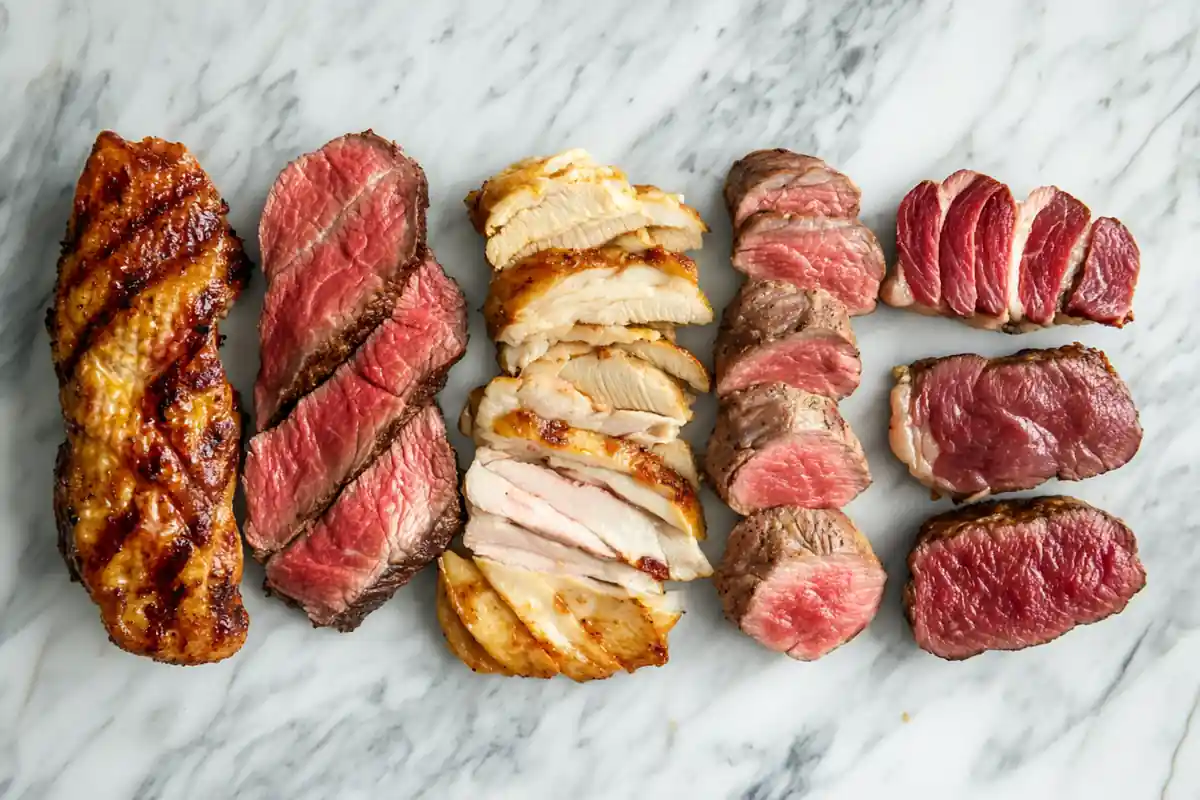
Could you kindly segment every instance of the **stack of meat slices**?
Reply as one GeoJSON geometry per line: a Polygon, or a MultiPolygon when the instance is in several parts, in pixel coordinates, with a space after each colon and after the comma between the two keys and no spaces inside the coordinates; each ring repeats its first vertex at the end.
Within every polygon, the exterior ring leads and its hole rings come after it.
{"type": "Polygon", "coordinates": [[[260,225],[260,242],[268,285],[261,325],[261,367],[254,393],[259,432],[251,442],[243,476],[248,508],[246,539],[266,568],[268,590],[302,607],[315,624],[349,630],[443,551],[462,523],[455,458],[433,399],[450,367],[464,354],[467,338],[464,300],[456,284],[444,274],[425,242],[426,180],[420,166],[393,144],[368,132],[341,137],[285,167],[269,194],[260,225]]]}
{"type": "Polygon", "coordinates": [[[897,213],[897,264],[882,286],[881,298],[890,305],[930,314],[955,317],[975,326],[1015,333],[1060,323],[1097,323],[1120,327],[1133,319],[1132,303],[1140,266],[1139,250],[1129,231],[1115,218],[1103,217],[1092,221],[1090,211],[1082,202],[1054,186],[1036,188],[1023,203],[1017,203],[1008,187],[990,177],[962,169],[940,183],[924,180],[905,196],[897,213]]]}
{"type": "Polygon", "coordinates": [[[781,150],[755,151],[733,165],[724,192],[735,230],[733,265],[751,276],[726,311],[716,347],[717,390],[721,403],[706,459],[707,472],[721,497],[737,512],[751,516],[734,529],[716,579],[728,618],[763,645],[803,660],[816,659],[858,634],[873,618],[881,600],[885,575],[867,540],[839,510],[871,483],[863,448],[838,411],[837,401],[853,392],[860,382],[861,364],[849,317],[873,311],[884,261],[874,236],[857,220],[860,192],[851,180],[816,158],[781,150]]]}
{"type": "Polygon", "coordinates": [[[691,418],[694,393],[710,390],[709,375],[696,358],[675,343],[674,326],[709,323],[713,312],[699,287],[696,264],[680,251],[699,247],[706,225],[679,197],[650,186],[631,185],[617,168],[597,165],[585,151],[574,150],[552,157],[520,161],[485,183],[465,200],[475,227],[487,238],[486,253],[494,272],[484,314],[505,374],[474,392],[460,425],[479,447],[463,482],[469,517],[460,554],[448,552],[441,559],[439,618],[452,651],[476,671],[533,677],[565,676],[585,681],[667,661],[667,634],[681,613],[675,597],[664,591],[663,580],[687,581],[712,574],[698,543],[705,533],[694,458],[678,432],[691,418]]]}

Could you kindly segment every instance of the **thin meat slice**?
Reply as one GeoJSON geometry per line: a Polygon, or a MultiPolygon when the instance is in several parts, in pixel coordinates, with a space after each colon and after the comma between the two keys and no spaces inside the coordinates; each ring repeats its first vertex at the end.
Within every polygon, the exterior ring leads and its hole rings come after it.
{"type": "Polygon", "coordinates": [[[725,181],[724,196],[735,231],[749,217],[760,211],[772,211],[800,216],[816,216],[854,218],[858,215],[861,197],[860,189],[845,175],[832,168],[821,159],[780,148],[751,152],[733,164],[725,181]]]}
{"type": "Polygon", "coordinates": [[[1123,610],[1131,598],[1144,587],[1146,578],[1132,531],[1120,520],[1081,501],[1069,497],[1055,496],[1024,500],[983,503],[933,517],[924,524],[908,560],[912,578],[903,591],[905,606],[918,646],[945,659],[964,659],[988,650],[1015,650],[1046,643],[1082,624],[1094,623],[1123,610]]]}
{"type": "Polygon", "coordinates": [[[412,412],[441,387],[447,371],[464,353],[467,340],[465,301],[455,282],[445,274],[429,252],[421,267],[410,274],[391,314],[349,360],[315,391],[303,397],[283,423],[252,438],[243,477],[248,513],[245,538],[260,558],[283,547],[298,531],[300,524],[322,511],[343,484],[369,464],[384,449],[412,412]]]}
{"type": "Polygon", "coordinates": [[[823,290],[804,291],[785,281],[748,281],[726,309],[715,352],[718,395],[724,396],[757,384],[784,383],[802,390],[838,399],[847,396],[857,388],[861,375],[861,362],[845,306],[823,290]]]}
{"type": "Polygon", "coordinates": [[[1067,298],[1064,311],[1067,316],[1118,327],[1133,320],[1132,303],[1140,267],[1140,253],[1137,245],[1127,228],[1117,219],[1102,216],[1093,223],[1086,257],[1083,263],[1081,276],[1067,298]]]}
{"type": "Polygon", "coordinates": [[[1043,187],[1034,191],[1021,209],[1013,251],[1014,262],[1018,257],[1017,244],[1027,229],[1019,256],[1020,260],[1017,276],[1017,301],[1012,307],[1014,320],[1037,326],[1052,324],[1062,299],[1072,284],[1074,272],[1082,262],[1087,243],[1086,236],[1089,231],[1090,211],[1083,203],[1055,187],[1043,187]]]}
{"type": "Polygon", "coordinates": [[[386,318],[406,272],[420,263],[425,233],[427,190],[424,172],[395,145],[369,132],[340,138],[286,167],[269,194],[260,225],[268,287],[259,327],[262,351],[260,371],[255,389],[256,416],[260,430],[277,422],[280,412],[301,395],[313,389],[386,318]]]}
{"type": "Polygon", "coordinates": [[[755,280],[785,280],[803,289],[824,289],[843,303],[851,315],[867,314],[874,310],[885,268],[883,253],[873,233],[857,219],[840,219],[790,216],[773,212],[760,212],[744,222],[735,239],[732,260],[733,266],[755,280]]]}
{"type": "Polygon", "coordinates": [[[895,307],[917,306],[926,309],[938,309],[941,299],[941,277],[939,259],[939,244],[943,213],[942,194],[939,184],[926,179],[912,189],[901,201],[897,214],[897,263],[882,285],[880,296],[885,303],[895,307]]]}
{"type": "Polygon", "coordinates": [[[1007,322],[1009,317],[1009,269],[1012,258],[1014,232],[1017,216],[1017,204],[1007,186],[1001,185],[989,198],[980,211],[974,237],[975,259],[976,311],[983,327],[997,327],[1007,322]]]}
{"type": "Polygon", "coordinates": [[[815,510],[786,506],[758,512],[739,523],[731,532],[724,558],[713,579],[728,619],[763,646],[801,660],[815,660],[853,638],[872,621],[881,603],[886,574],[866,538],[840,510],[815,510]]]}
{"type": "Polygon", "coordinates": [[[808,508],[840,508],[869,486],[871,478],[861,444],[838,412],[835,401],[781,384],[757,385],[727,397],[721,406],[706,457],[707,472],[721,498],[738,513],[749,514],[761,509],[790,505],[808,508]]]}
{"type": "Polygon", "coordinates": [[[941,230],[939,242],[939,260],[943,304],[953,314],[960,317],[969,317],[975,315],[978,295],[976,279],[976,235],[982,210],[994,193],[1004,188],[999,182],[985,175],[970,173],[972,179],[950,203],[941,230]]]}
{"type": "Polygon", "coordinates": [[[457,470],[454,453],[447,440],[445,428],[436,406],[425,406],[396,437],[387,451],[342,491],[336,502],[307,533],[271,558],[266,567],[267,589],[301,605],[315,625],[351,631],[418,571],[440,555],[461,527],[461,504],[457,490],[457,470]]]}
{"type": "Polygon", "coordinates": [[[935,491],[959,498],[1032,488],[1053,477],[1076,481],[1120,467],[1132,458],[1141,443],[1142,432],[1133,398],[1102,352],[1077,344],[1050,350],[1025,350],[1011,356],[989,360],[971,353],[921,361],[894,371],[897,382],[891,393],[892,416],[890,435],[891,449],[917,479],[935,491]]]}

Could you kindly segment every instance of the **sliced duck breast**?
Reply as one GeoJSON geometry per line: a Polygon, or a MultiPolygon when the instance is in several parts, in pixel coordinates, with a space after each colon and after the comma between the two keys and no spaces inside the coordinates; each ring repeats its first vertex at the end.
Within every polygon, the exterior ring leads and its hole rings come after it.
{"type": "Polygon", "coordinates": [[[856,219],[790,216],[773,212],[760,212],[745,221],[736,235],[733,248],[732,266],[756,280],[786,280],[803,289],[824,289],[843,303],[851,315],[867,314],[874,310],[885,268],[883,253],[873,233],[856,219]]]}
{"type": "Polygon", "coordinates": [[[823,290],[805,291],[785,281],[748,281],[726,309],[716,345],[717,393],[722,396],[759,384],[784,383],[802,390],[838,399],[847,396],[857,388],[861,377],[861,363],[845,306],[823,290]]]}
{"type": "Polygon", "coordinates": [[[1074,273],[1082,262],[1086,251],[1086,237],[1089,231],[1090,211],[1084,204],[1056,187],[1040,187],[1022,204],[1017,222],[1013,248],[1013,261],[1016,266],[1016,281],[1010,276],[1010,317],[1012,322],[1023,322],[1034,327],[1052,324],[1062,299],[1073,284],[1074,273]]]}
{"type": "Polygon", "coordinates": [[[819,158],[799,154],[781,148],[751,152],[733,164],[724,183],[724,198],[735,230],[753,214],[763,211],[771,211],[799,216],[815,216],[857,218],[861,197],[860,190],[847,176],[832,168],[819,158]]]}
{"type": "Polygon", "coordinates": [[[962,179],[966,184],[949,202],[939,238],[939,263],[941,279],[941,304],[951,313],[960,317],[970,317],[976,314],[978,297],[976,259],[977,254],[976,237],[981,213],[992,195],[1003,188],[1002,184],[988,176],[962,170],[971,180],[962,179]]]}
{"type": "Polygon", "coordinates": [[[706,457],[706,470],[716,490],[731,508],[744,515],[766,508],[789,505],[811,508],[840,508],[869,486],[871,479],[861,445],[838,412],[835,401],[781,384],[756,385],[728,396],[721,406],[706,457]]]}
{"type": "Polygon", "coordinates": [[[1120,327],[1133,319],[1132,303],[1140,267],[1140,255],[1138,247],[1129,231],[1119,220],[1103,217],[1093,222],[1087,253],[1079,279],[1067,297],[1063,312],[1068,319],[1084,320],[1120,327]]]}
{"type": "Polygon", "coordinates": [[[976,312],[981,327],[997,328],[1009,321],[1009,283],[1018,206],[1007,186],[1001,185],[988,199],[980,211],[974,237],[975,257],[976,312]]]}

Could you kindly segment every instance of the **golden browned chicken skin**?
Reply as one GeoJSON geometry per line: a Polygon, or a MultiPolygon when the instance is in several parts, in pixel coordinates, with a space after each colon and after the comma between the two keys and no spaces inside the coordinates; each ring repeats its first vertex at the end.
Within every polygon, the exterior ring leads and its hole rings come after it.
{"type": "Polygon", "coordinates": [[[183,145],[149,137],[135,144],[106,131],[98,137],[78,183],[59,263],[55,302],[47,317],[67,436],[57,458],[54,505],[61,551],[74,577],[85,585],[113,642],[125,650],[169,663],[196,664],[220,660],[234,654],[244,642],[249,620],[241,600],[242,548],[232,508],[240,439],[237,399],[219,360],[217,324],[245,284],[250,266],[225,216],[228,209],[203,170],[183,145]]]}

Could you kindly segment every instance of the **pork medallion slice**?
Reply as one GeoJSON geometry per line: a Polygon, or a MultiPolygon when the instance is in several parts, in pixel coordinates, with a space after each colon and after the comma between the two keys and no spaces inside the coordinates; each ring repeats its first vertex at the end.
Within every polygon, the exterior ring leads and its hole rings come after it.
{"type": "Polygon", "coordinates": [[[778,382],[806,391],[838,399],[847,396],[858,387],[861,376],[861,362],[845,306],[823,290],[806,291],[784,281],[748,281],[726,309],[715,352],[718,394],[723,396],[753,385],[778,382]]]}
{"type": "Polygon", "coordinates": [[[818,158],[777,148],[751,152],[733,164],[725,182],[724,195],[734,229],[748,218],[759,211],[773,211],[800,216],[816,216],[854,218],[859,214],[861,191],[850,179],[818,158]]]}
{"type": "Polygon", "coordinates": [[[842,512],[785,506],[758,512],[742,521],[731,532],[725,555],[713,579],[728,619],[763,646],[801,660],[815,660],[853,638],[867,626],[880,607],[886,575],[868,540],[842,512]]]}
{"type": "Polygon", "coordinates": [[[835,401],[781,384],[765,384],[734,393],[723,401],[706,456],[706,470],[721,498],[738,513],[749,514],[762,509],[788,505],[810,508],[841,508],[872,482],[861,444],[839,414],[835,401]]]}
{"type": "Polygon", "coordinates": [[[1024,500],[982,503],[936,516],[924,523],[908,561],[912,577],[904,591],[904,603],[918,646],[945,659],[962,659],[990,650],[1014,650],[1051,641],[1079,625],[1096,622],[1123,610],[1131,598],[1144,586],[1146,578],[1132,531],[1118,519],[1079,500],[1058,495],[1024,500]]]}

